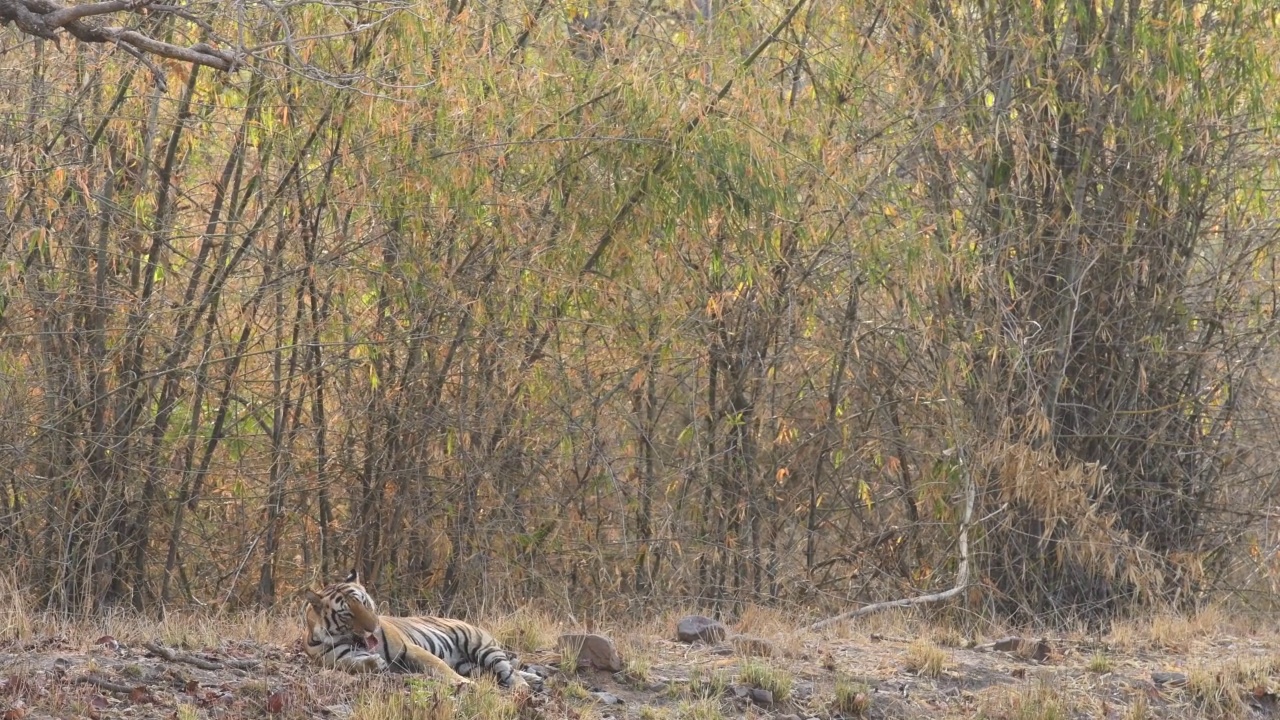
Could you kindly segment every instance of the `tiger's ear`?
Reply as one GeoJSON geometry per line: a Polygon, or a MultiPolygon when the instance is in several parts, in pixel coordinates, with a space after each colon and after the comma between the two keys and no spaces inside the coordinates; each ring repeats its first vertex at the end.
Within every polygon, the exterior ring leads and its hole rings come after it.
{"type": "Polygon", "coordinates": [[[323,610],[325,605],[322,597],[317,593],[309,589],[306,592],[306,599],[309,604],[319,610],[323,610]]]}
{"type": "Polygon", "coordinates": [[[357,569],[352,569],[349,574],[343,582],[350,583],[354,583],[359,584],[360,582],[359,573],[357,569]]]}

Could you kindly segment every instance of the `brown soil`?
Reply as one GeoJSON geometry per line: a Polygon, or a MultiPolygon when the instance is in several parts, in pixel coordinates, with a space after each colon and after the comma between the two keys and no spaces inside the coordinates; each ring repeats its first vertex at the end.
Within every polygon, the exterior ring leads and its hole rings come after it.
{"type": "MultiPolygon", "coordinates": [[[[1280,685],[1280,642],[1268,632],[1233,635],[1180,627],[1093,639],[1054,637],[993,645],[992,638],[976,644],[957,637],[932,641],[853,630],[845,637],[790,636],[780,632],[770,639],[772,657],[744,658],[741,644],[687,645],[652,634],[630,633],[622,644],[625,655],[644,656],[627,673],[556,673],[554,652],[527,653],[527,659],[551,670],[546,693],[530,698],[503,698],[520,718],[700,718],[834,718],[855,716],[835,702],[837,681],[866,705],[863,718],[1119,718],[1280,717],[1275,692],[1280,685]],[[769,706],[739,675],[744,663],[766,668],[791,681],[790,696],[769,706]]],[[[182,649],[149,637],[79,636],[35,633],[24,640],[0,641],[0,720],[27,718],[347,718],[364,716],[369,697],[400,694],[423,706],[426,718],[433,694],[451,692],[409,676],[357,677],[310,667],[299,644],[236,638],[182,649]]]]}

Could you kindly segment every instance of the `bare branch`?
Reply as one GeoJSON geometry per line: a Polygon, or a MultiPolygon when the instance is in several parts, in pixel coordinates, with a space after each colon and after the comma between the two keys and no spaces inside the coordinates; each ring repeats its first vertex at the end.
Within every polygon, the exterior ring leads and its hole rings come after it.
{"type": "Polygon", "coordinates": [[[43,19],[44,24],[50,28],[60,28],[73,21],[91,16],[118,12],[124,10],[135,10],[148,6],[149,2],[138,3],[133,0],[109,0],[105,2],[68,6],[46,14],[43,19]]]}
{"type": "MultiPolygon", "coordinates": [[[[83,18],[125,11],[136,12],[148,8],[151,0],[110,0],[82,5],[67,6],[56,0],[0,0],[0,25],[12,22],[24,33],[57,42],[59,30],[63,30],[82,42],[119,44],[137,51],[226,71],[232,71],[240,64],[237,54],[215,48],[205,42],[185,47],[151,38],[137,31],[121,27],[99,27],[85,23],[83,18]]],[[[156,68],[148,63],[155,73],[156,68]]]]}

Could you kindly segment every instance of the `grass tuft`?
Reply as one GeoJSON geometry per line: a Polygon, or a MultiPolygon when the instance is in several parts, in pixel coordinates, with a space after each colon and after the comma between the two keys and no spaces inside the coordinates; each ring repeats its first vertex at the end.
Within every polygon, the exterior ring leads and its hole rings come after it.
{"type": "Polygon", "coordinates": [[[793,683],[793,677],[789,672],[757,660],[749,660],[743,663],[739,671],[739,679],[742,683],[770,691],[776,703],[785,702],[790,696],[793,683]]]}
{"type": "Polygon", "coordinates": [[[0,609],[0,635],[0,639],[9,638],[25,641],[32,637],[32,625],[25,601],[27,594],[22,591],[18,584],[9,573],[0,573],[0,609]]]}
{"type": "Polygon", "coordinates": [[[510,693],[504,692],[492,676],[483,676],[455,696],[456,710],[455,718],[474,720],[514,720],[518,715],[519,708],[510,693]]]}
{"type": "Polygon", "coordinates": [[[865,684],[853,680],[840,674],[836,679],[835,684],[834,697],[831,708],[833,713],[849,717],[863,717],[871,707],[871,688],[865,684]]]}
{"type": "Polygon", "coordinates": [[[538,611],[522,609],[502,620],[495,623],[492,630],[494,637],[503,647],[519,653],[526,653],[542,650],[552,646],[559,632],[559,624],[551,617],[538,611]]]}
{"type": "Polygon", "coordinates": [[[1150,711],[1145,693],[1138,693],[1124,715],[1124,720],[1149,720],[1150,716],[1150,711]]]}
{"type": "Polygon", "coordinates": [[[936,678],[940,676],[948,663],[948,656],[945,651],[932,644],[918,639],[908,647],[905,660],[906,667],[908,671],[925,677],[936,678]]]}
{"type": "Polygon", "coordinates": [[[674,716],[680,720],[726,720],[719,700],[709,698],[705,698],[698,700],[690,701],[680,704],[676,709],[674,716]]]}
{"type": "Polygon", "coordinates": [[[1246,709],[1238,691],[1238,686],[1228,674],[1220,669],[1210,669],[1202,667],[1193,667],[1187,674],[1186,690],[1192,702],[1202,715],[1208,717],[1243,717],[1246,709]]]}
{"type": "Polygon", "coordinates": [[[694,666],[690,671],[689,680],[686,689],[687,696],[697,699],[713,699],[723,696],[729,685],[729,678],[723,670],[716,670],[705,676],[701,668],[694,666]]]}
{"type": "Polygon", "coordinates": [[[999,718],[1003,720],[1067,720],[1076,716],[1057,688],[1046,681],[1035,682],[1030,688],[1012,688],[997,692],[988,697],[979,707],[978,718],[999,718]]]}
{"type": "Polygon", "coordinates": [[[412,689],[409,691],[371,690],[360,695],[350,716],[351,720],[449,720],[459,716],[457,702],[445,688],[441,687],[429,694],[412,689]]]}

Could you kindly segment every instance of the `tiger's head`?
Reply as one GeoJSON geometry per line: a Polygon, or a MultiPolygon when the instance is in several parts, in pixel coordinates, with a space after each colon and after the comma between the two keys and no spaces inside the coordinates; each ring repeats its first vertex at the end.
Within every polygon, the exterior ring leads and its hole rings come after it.
{"type": "Polygon", "coordinates": [[[376,605],[362,584],[357,570],[353,570],[343,582],[330,585],[318,592],[309,589],[306,594],[307,603],[306,620],[314,639],[336,642],[349,639],[357,641],[370,651],[376,650],[379,642],[377,632],[380,626],[376,605]]]}

